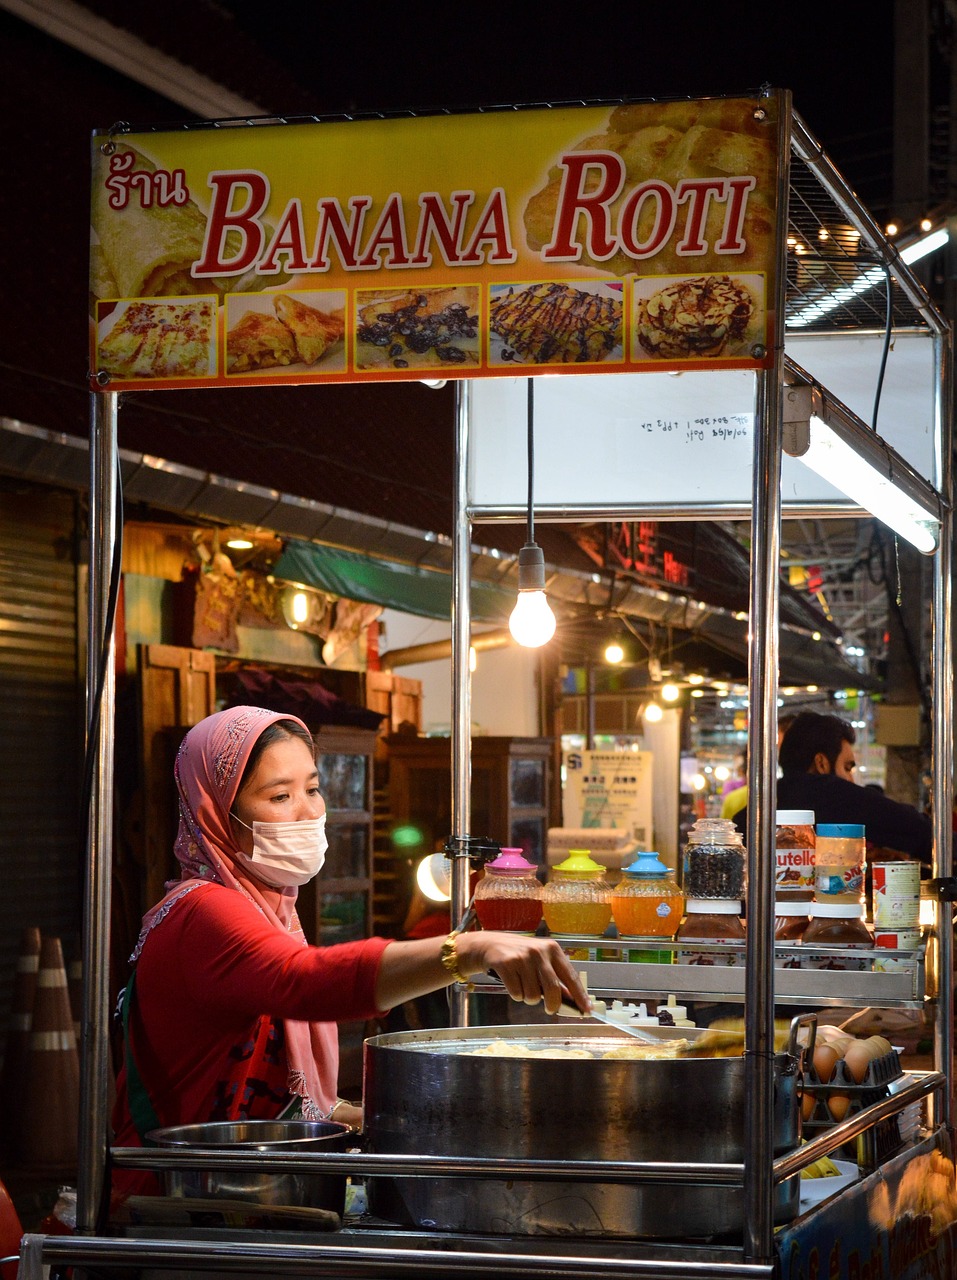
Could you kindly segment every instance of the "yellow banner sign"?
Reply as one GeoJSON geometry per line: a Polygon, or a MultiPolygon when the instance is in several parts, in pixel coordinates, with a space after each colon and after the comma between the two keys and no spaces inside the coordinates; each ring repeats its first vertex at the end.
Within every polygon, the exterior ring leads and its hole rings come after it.
{"type": "Polygon", "coordinates": [[[766,367],[773,342],[779,98],[714,99],[298,124],[257,125],[94,137],[91,232],[91,354],[96,386],[117,389],[491,376],[539,373],[766,367]]]}

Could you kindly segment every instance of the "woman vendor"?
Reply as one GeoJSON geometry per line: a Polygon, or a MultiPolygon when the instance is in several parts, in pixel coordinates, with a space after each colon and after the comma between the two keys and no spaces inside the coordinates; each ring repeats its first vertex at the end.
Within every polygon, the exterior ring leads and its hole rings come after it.
{"type": "MultiPolygon", "coordinates": [[[[148,1129],[188,1123],[288,1116],[361,1124],[361,1110],[337,1097],[337,1020],[376,1017],[393,1006],[492,969],[513,999],[557,1011],[564,992],[586,1013],[589,1003],[572,964],[553,940],[482,931],[404,941],[376,938],[326,947],[307,946],[295,909],[298,888],[318,873],[326,850],[325,817],[311,735],[302,721],[254,707],[239,707],[214,714],[189,730],[175,762],[181,820],[174,849],[183,875],[147,914],[132,958],[135,968],[123,1002],[126,1048],[113,1119],[116,1146],[140,1145],[148,1129]]],[[[114,1190],[121,1195],[157,1191],[155,1176],[143,1171],[115,1170],[114,1190]]]]}

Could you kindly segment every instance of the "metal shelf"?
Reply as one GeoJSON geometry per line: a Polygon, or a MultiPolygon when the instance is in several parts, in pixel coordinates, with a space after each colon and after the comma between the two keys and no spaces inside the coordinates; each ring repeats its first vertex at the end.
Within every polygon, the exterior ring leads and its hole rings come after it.
{"type": "MultiPolygon", "coordinates": [[[[694,952],[715,953],[716,964],[657,963],[626,961],[612,957],[623,951],[676,952],[690,948],[688,942],[562,936],[557,939],[586,977],[589,992],[602,998],[629,999],[644,995],[673,995],[704,1001],[743,1002],[745,993],[744,945],[737,943],[705,943],[694,941],[694,952]]],[[[896,972],[862,971],[789,967],[788,961],[801,958],[802,948],[796,944],[777,944],[774,984],[775,1003],[822,1007],[923,1008],[925,993],[924,947],[892,954],[908,967],[896,972]]],[[[888,957],[888,950],[814,947],[815,954],[828,954],[837,964],[845,957],[871,965],[888,957]]],[[[496,979],[482,976],[472,980],[478,989],[502,989],[496,979]]]]}

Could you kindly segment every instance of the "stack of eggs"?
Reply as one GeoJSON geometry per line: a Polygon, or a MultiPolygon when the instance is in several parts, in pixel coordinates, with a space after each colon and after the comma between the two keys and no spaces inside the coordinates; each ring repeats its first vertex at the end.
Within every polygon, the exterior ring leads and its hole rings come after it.
{"type": "Polygon", "coordinates": [[[882,1084],[876,1063],[893,1053],[892,1047],[886,1039],[876,1035],[865,1038],[854,1037],[833,1026],[819,1025],[811,1063],[813,1071],[806,1080],[801,1102],[802,1117],[806,1121],[814,1117],[836,1122],[845,1119],[855,1094],[860,1092],[859,1086],[882,1084]],[[817,1109],[819,1100],[823,1105],[824,1111],[817,1109]]]}

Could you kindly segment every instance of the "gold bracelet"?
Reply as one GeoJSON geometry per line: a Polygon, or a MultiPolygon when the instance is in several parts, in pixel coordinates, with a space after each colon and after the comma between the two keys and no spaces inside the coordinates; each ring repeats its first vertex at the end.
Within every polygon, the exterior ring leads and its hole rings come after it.
{"type": "Polygon", "coordinates": [[[474,984],[465,976],[459,970],[456,948],[456,939],[459,934],[459,930],[453,930],[443,941],[440,952],[440,960],[443,967],[451,976],[454,982],[465,985],[468,991],[474,991],[474,984]]]}

